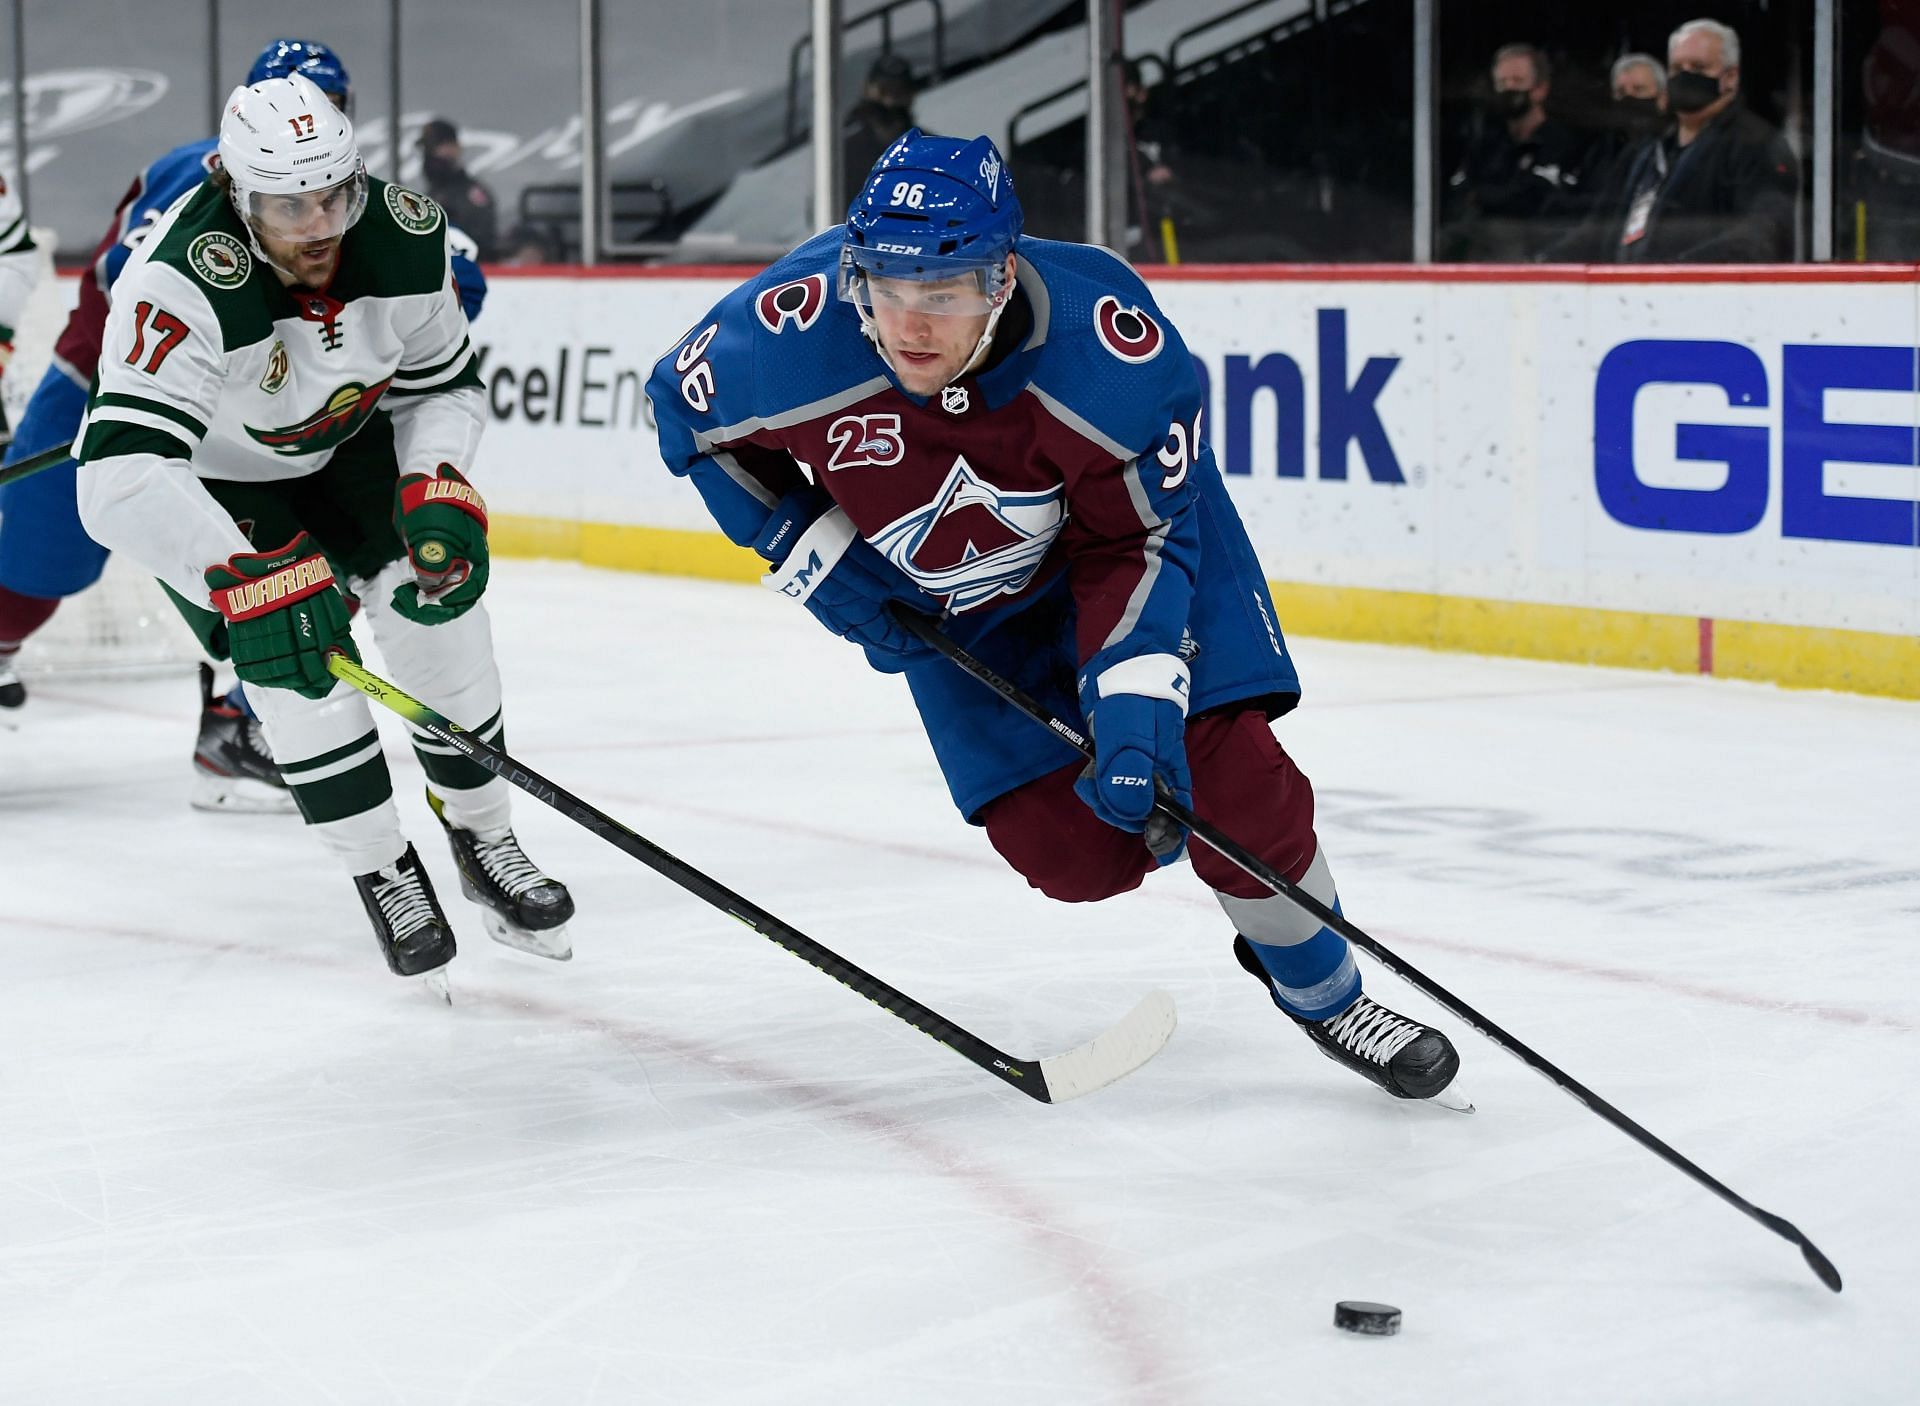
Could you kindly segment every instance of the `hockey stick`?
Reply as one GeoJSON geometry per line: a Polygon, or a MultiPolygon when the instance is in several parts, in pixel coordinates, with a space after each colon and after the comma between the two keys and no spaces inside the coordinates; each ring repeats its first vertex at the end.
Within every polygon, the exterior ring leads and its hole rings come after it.
{"type": "Polygon", "coordinates": [[[25,478],[73,457],[71,444],[63,443],[52,447],[17,463],[0,468],[0,487],[25,478]]]}
{"type": "Polygon", "coordinates": [[[727,914],[1037,1101],[1054,1104],[1098,1090],[1139,1068],[1167,1043],[1177,1023],[1171,996],[1159,991],[1151,992],[1120,1021],[1085,1044],[1060,1054],[1029,1061],[1009,1055],[867,972],[535,772],[337,652],[329,657],[330,672],[487,770],[522,789],[689,892],[727,914]]]}
{"type": "MultiPolygon", "coordinates": [[[[1765,1227],[1798,1246],[1811,1269],[1828,1288],[1839,1293],[1843,1282],[1834,1264],[1789,1221],[1754,1205],[1349,921],[1307,893],[1174,799],[1162,785],[1157,789],[1156,808],[1244,872],[1370,954],[1387,969],[1651,1151],[1765,1227]]],[[[942,632],[932,618],[895,603],[892,615],[902,626],[1087,757],[1095,756],[1089,740],[1014,684],[971,655],[942,632]]]]}

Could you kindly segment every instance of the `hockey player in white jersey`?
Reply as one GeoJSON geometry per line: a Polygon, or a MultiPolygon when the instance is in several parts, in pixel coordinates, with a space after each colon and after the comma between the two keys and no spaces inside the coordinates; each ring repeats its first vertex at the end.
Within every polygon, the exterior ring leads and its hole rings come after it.
{"type": "MultiPolygon", "coordinates": [[[[485,503],[466,480],[486,413],[465,318],[450,277],[445,215],[431,199],[365,175],[349,120],[302,74],[235,89],[225,105],[218,146],[222,169],[169,209],[116,284],[78,456],[81,518],[94,539],[137,560],[165,583],[211,652],[232,658],[303,817],[355,880],[391,970],[407,977],[437,971],[455,954],[455,940],[417,855],[400,830],[388,772],[365,697],[332,679],[325,658],[336,649],[356,658],[344,590],[355,595],[396,678],[424,701],[496,746],[502,737],[500,688],[482,596],[488,577],[485,503]]],[[[489,934],[511,946],[564,960],[572,896],[527,859],[510,829],[510,786],[432,738],[415,734],[432,807],[446,829],[466,895],[481,904],[489,934]]]]}
{"type": "MultiPolygon", "coordinates": [[[[0,173],[0,377],[4,377],[13,353],[14,333],[39,274],[40,262],[19,196],[4,173],[0,173]]],[[[0,636],[0,718],[24,702],[24,690],[13,671],[12,656],[18,644],[0,636]]],[[[0,448],[10,436],[4,408],[0,408],[0,448]]]]}
{"type": "MultiPolygon", "coordinates": [[[[0,375],[4,375],[13,352],[14,333],[39,274],[39,258],[20,198],[4,172],[0,172],[0,375]]],[[[0,437],[6,434],[5,414],[0,411],[0,437]]]]}

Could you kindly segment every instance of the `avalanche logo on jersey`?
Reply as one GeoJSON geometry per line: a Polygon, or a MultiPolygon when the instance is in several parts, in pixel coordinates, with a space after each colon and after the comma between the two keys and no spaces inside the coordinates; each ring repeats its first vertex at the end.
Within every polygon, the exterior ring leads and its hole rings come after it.
{"type": "Polygon", "coordinates": [[[767,330],[777,335],[790,325],[803,332],[812,327],[827,303],[826,277],[823,273],[783,284],[763,292],[755,299],[754,305],[757,318],[767,330]]]}
{"type": "Polygon", "coordinates": [[[1094,324],[1097,337],[1105,348],[1122,361],[1138,364],[1152,360],[1158,354],[1165,342],[1164,334],[1156,322],[1138,307],[1124,307],[1115,296],[1109,294],[1099,299],[1094,308],[1094,324]]]}
{"type": "Polygon", "coordinates": [[[947,598],[953,612],[967,611],[1002,595],[1018,594],[1031,580],[1064,525],[1064,483],[1038,493],[1010,493],[980,479],[962,454],[931,504],[908,513],[869,537],[871,543],[929,593],[947,598]]]}

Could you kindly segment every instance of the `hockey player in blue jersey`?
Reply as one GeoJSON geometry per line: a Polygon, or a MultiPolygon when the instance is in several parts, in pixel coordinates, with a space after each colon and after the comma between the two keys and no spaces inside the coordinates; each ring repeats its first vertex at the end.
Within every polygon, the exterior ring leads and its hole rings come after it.
{"type": "MultiPolygon", "coordinates": [[[[656,366],[648,388],[666,466],[691,479],[725,534],[768,560],[766,583],[863,648],[876,670],[903,672],[957,808],[1034,887],[1061,901],[1096,901],[1128,890],[1185,852],[1185,836],[1151,818],[1154,780],[1325,904],[1339,906],[1331,870],[1314,834],[1312,787],[1277,742],[1269,722],[1294,707],[1300,690],[1263,574],[1206,443],[1199,387],[1187,349],[1130,266],[1103,249],[1022,237],[1019,201],[993,142],[924,136],[906,133],[873,168],[841,228],[815,237],[722,300],[656,366]],[[1093,764],[902,629],[888,611],[895,600],[934,615],[963,647],[1093,736],[1093,764]]],[[[1448,1038],[1369,999],[1346,940],[1199,844],[1190,858],[1233,924],[1235,956],[1324,1053],[1399,1097],[1461,1105],[1448,1089],[1459,1062],[1448,1038]]]]}
{"type": "MultiPolygon", "coordinates": [[[[126,192],[82,279],[78,299],[3,461],[9,465],[73,440],[80,422],[97,362],[110,289],[134,250],[177,198],[200,185],[216,163],[215,138],[178,146],[145,167],[126,192]]],[[[109,554],[83,531],[76,504],[75,468],[71,461],[0,489],[0,707],[19,708],[27,695],[11,665],[22,644],[54,614],[63,598],[78,594],[99,579],[109,554]]],[[[195,749],[192,803],[199,809],[291,812],[294,808],[239,685],[219,699],[211,691],[211,670],[202,665],[202,716],[195,749]]],[[[351,110],[351,78],[343,62],[326,44],[281,37],[266,44],[247,75],[247,84],[299,73],[313,81],[343,111],[351,110]]],[[[485,278],[470,256],[472,243],[450,230],[453,276],[469,320],[478,314],[485,295],[485,278]]]]}

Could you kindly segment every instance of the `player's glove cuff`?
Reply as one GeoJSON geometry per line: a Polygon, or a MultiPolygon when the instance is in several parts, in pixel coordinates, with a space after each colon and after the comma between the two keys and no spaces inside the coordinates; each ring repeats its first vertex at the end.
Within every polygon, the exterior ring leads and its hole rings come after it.
{"type": "Polygon", "coordinates": [[[254,620],[335,587],[335,577],[325,554],[315,549],[304,531],[278,551],[238,553],[204,571],[212,605],[230,623],[254,620]]]}
{"type": "Polygon", "coordinates": [[[1125,694],[1161,699],[1177,706],[1183,717],[1188,711],[1191,689],[1190,672],[1184,661],[1172,654],[1149,654],[1126,659],[1110,665],[1089,676],[1083,684],[1083,703],[1091,714],[1098,699],[1125,694]]]}
{"type": "Polygon", "coordinates": [[[808,486],[787,494],[775,507],[753,543],[754,549],[777,567],[787,560],[797,542],[809,527],[834,506],[832,499],[820,489],[808,486]]]}
{"type": "Polygon", "coordinates": [[[775,569],[761,578],[763,585],[804,604],[859,538],[843,508],[836,506],[817,517],[795,540],[775,569]]]}

